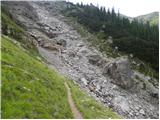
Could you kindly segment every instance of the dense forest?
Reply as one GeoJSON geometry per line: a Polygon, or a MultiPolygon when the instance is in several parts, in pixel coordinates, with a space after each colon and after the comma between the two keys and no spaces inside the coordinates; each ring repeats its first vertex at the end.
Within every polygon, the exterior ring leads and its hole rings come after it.
{"type": "Polygon", "coordinates": [[[127,18],[121,17],[120,13],[115,13],[115,11],[113,7],[112,10],[106,10],[105,7],[98,7],[91,4],[89,5],[78,4],[74,5],[74,4],[68,2],[67,5],[66,10],[64,11],[68,17],[71,17],[76,18],[77,22],[84,26],[88,29],[88,31],[94,34],[101,33],[103,33],[103,39],[107,40],[108,36],[112,36],[113,38],[113,42],[112,47],[118,46],[118,50],[128,54],[132,54],[136,57],[142,60],[146,63],[148,64],[158,72],[159,66],[159,30],[158,26],[150,25],[149,22],[145,23],[140,23],[135,19],[131,21],[127,18]]]}

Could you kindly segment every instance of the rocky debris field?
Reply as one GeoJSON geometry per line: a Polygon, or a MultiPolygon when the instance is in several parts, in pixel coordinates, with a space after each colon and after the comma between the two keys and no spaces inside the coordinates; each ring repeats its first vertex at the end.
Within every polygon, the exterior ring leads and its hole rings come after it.
{"type": "Polygon", "coordinates": [[[107,58],[94,48],[88,45],[78,33],[69,25],[65,22],[66,18],[57,12],[60,8],[58,2],[9,2],[5,2],[11,13],[14,19],[23,25],[31,36],[35,38],[37,42],[37,47],[41,56],[47,60],[49,66],[54,68],[58,71],[66,76],[71,79],[83,89],[85,89],[88,94],[92,96],[97,100],[102,102],[104,105],[109,107],[118,113],[124,118],[159,118],[159,104],[158,99],[159,97],[158,88],[153,85],[149,82],[148,77],[136,71],[131,70],[129,61],[127,57],[123,56],[115,59],[111,58],[107,58]]]}

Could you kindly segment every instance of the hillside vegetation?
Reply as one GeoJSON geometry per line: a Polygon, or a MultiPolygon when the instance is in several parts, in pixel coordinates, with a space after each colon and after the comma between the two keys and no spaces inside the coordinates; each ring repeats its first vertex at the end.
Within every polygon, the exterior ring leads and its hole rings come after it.
{"type": "MultiPolygon", "coordinates": [[[[103,42],[107,41],[108,37],[111,36],[113,37],[113,44],[110,45],[113,49],[117,47],[119,51],[129,54],[133,54],[133,56],[141,60],[158,72],[159,64],[158,58],[159,54],[158,48],[159,49],[158,43],[159,35],[159,30],[157,26],[150,26],[149,23],[144,24],[138,22],[135,18],[131,23],[128,18],[121,18],[119,12],[117,15],[114,10],[114,9],[106,11],[104,7],[99,8],[93,5],[92,4],[88,5],[79,4],[75,5],[71,3],[67,3],[67,7],[66,8],[63,12],[67,17],[71,17],[75,20],[80,24],[84,26],[88,31],[94,34],[98,35],[99,38],[103,39],[103,42]]],[[[105,43],[104,46],[100,45],[104,50],[105,52],[105,43]]],[[[98,44],[103,44],[100,40],[98,44]]]]}

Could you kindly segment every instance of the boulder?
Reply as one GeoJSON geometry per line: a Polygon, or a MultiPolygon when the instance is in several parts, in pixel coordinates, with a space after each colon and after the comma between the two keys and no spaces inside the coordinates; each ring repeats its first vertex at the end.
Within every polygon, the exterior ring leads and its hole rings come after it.
{"type": "Polygon", "coordinates": [[[57,51],[61,50],[59,49],[61,48],[51,43],[45,43],[41,46],[43,47],[51,50],[57,51]]]}
{"type": "Polygon", "coordinates": [[[89,63],[90,63],[94,65],[96,65],[100,60],[101,59],[99,55],[89,55],[88,57],[89,63]]]}
{"type": "Polygon", "coordinates": [[[84,47],[81,48],[81,50],[80,48],[78,52],[84,54],[88,53],[88,49],[84,47]]]}
{"type": "Polygon", "coordinates": [[[150,82],[147,82],[146,87],[146,89],[152,97],[157,98],[159,98],[159,90],[153,86],[150,82]]]}
{"type": "Polygon", "coordinates": [[[77,44],[77,47],[83,47],[84,45],[85,44],[81,42],[77,44]]]}
{"type": "Polygon", "coordinates": [[[53,32],[47,33],[46,31],[47,36],[50,38],[54,38],[58,36],[58,34],[56,33],[51,33],[53,32]]]}
{"type": "Polygon", "coordinates": [[[58,41],[57,40],[57,44],[62,45],[60,46],[66,47],[67,42],[65,41],[67,40],[61,39],[58,41]]]}
{"type": "Polygon", "coordinates": [[[132,77],[132,70],[131,70],[129,61],[127,57],[122,57],[115,59],[113,62],[107,63],[103,69],[103,75],[107,75],[107,76],[109,75],[113,80],[112,82],[122,87],[123,88],[128,88],[132,87],[133,83],[133,81],[131,77],[132,77]]]}
{"type": "Polygon", "coordinates": [[[118,97],[114,97],[111,101],[112,105],[116,107],[119,107],[122,111],[126,112],[129,111],[130,107],[129,109],[129,104],[127,99],[121,96],[116,96],[118,97]]]}

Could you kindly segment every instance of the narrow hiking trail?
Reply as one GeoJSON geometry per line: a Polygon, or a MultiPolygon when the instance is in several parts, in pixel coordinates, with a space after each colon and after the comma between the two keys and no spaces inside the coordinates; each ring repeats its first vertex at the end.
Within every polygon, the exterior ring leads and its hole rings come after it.
{"type": "Polygon", "coordinates": [[[73,100],[71,92],[69,87],[67,83],[66,82],[64,83],[67,90],[68,100],[68,102],[69,104],[74,117],[74,119],[83,119],[82,115],[81,114],[78,110],[73,100]]]}

